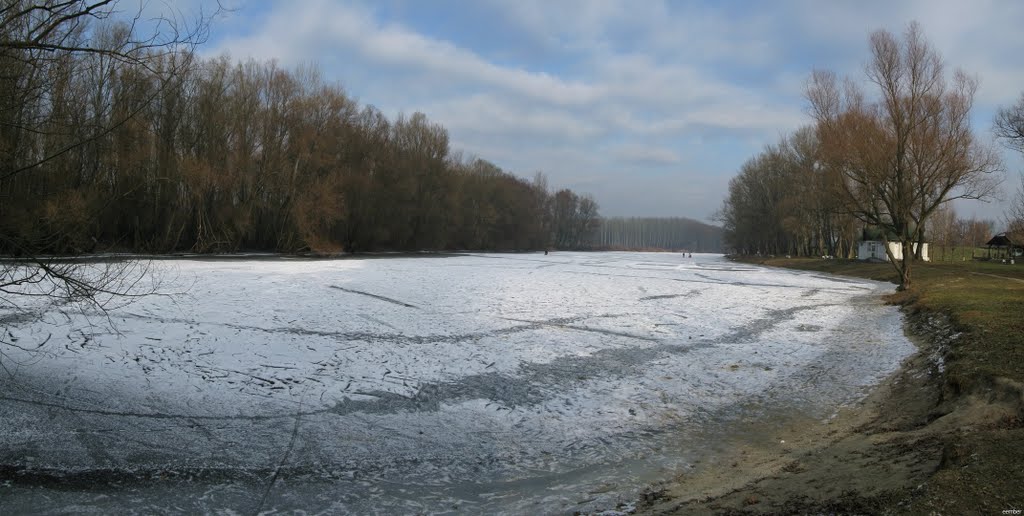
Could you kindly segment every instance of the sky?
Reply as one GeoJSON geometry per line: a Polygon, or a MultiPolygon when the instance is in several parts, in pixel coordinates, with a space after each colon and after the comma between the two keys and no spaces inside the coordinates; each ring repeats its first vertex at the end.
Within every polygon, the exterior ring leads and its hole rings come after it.
{"type": "MultiPolygon", "coordinates": [[[[501,0],[305,0],[301,1],[221,0],[232,9],[215,21],[203,55],[276,61],[285,67],[316,64],[327,80],[341,85],[351,97],[393,116],[422,112],[449,131],[452,150],[484,159],[525,178],[544,171],[551,186],[594,195],[604,216],[683,216],[707,221],[721,205],[729,182],[745,161],[810,120],[803,90],[813,69],[827,69],[862,81],[870,32],[881,28],[900,34],[915,20],[950,68],[959,67],[981,79],[973,115],[975,133],[989,143],[994,110],[1014,103],[1024,91],[1024,3],[1012,0],[821,1],[501,0]]],[[[1000,219],[1006,202],[958,203],[959,215],[1000,219]]],[[[1023,167],[1020,155],[1001,149],[1006,158],[1005,199],[1013,196],[1023,167]]]]}

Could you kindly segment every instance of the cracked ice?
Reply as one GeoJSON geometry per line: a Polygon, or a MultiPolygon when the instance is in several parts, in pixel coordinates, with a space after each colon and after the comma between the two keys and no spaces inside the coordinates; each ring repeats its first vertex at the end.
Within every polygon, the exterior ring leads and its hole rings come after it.
{"type": "Polygon", "coordinates": [[[106,313],[39,304],[0,312],[7,337],[20,343],[0,357],[0,471],[0,512],[96,511],[193,512],[284,510],[367,513],[474,511],[494,512],[567,512],[605,508],[633,496],[649,482],[685,470],[710,453],[706,430],[772,408],[823,419],[861,398],[913,351],[897,310],[878,301],[893,285],[733,264],[716,255],[683,256],[669,253],[555,253],[327,260],[243,259],[158,261],[167,295],[146,297],[106,313]]]}

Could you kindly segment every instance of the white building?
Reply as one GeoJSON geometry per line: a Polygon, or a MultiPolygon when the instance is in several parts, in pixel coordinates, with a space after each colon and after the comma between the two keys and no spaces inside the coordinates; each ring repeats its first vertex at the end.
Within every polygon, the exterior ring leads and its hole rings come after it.
{"type": "MultiPolygon", "coordinates": [[[[902,247],[898,241],[890,241],[886,242],[875,240],[868,240],[859,242],[857,256],[859,260],[870,260],[874,259],[886,261],[889,259],[884,246],[888,245],[895,260],[901,260],[903,256],[902,251],[902,247]]],[[[925,261],[930,261],[928,253],[928,242],[922,245],[922,259],[925,261]]],[[[914,243],[913,248],[916,253],[918,243],[914,243]]]]}

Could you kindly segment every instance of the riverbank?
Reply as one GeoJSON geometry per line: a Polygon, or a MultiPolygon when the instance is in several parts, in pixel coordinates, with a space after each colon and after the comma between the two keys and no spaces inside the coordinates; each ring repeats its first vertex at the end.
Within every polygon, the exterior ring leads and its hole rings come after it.
{"type": "MultiPolygon", "coordinates": [[[[729,457],[700,469],[698,475],[678,477],[646,497],[637,512],[649,514],[710,513],[714,514],[819,512],[836,513],[946,514],[995,513],[1024,506],[1024,447],[1024,384],[1020,365],[1024,363],[1024,268],[990,263],[967,262],[958,264],[922,264],[915,268],[915,283],[910,290],[885,297],[887,302],[900,305],[906,315],[906,330],[920,350],[859,405],[845,409],[828,421],[797,422],[773,432],[768,421],[762,445],[737,446],[729,457]]],[[[791,259],[743,259],[749,263],[891,281],[896,277],[889,265],[837,260],[791,259]]]]}

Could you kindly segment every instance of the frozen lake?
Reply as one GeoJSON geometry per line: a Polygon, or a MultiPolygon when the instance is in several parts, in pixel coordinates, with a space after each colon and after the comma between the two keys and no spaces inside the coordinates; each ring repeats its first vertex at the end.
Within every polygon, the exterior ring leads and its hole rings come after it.
{"type": "Polygon", "coordinates": [[[719,256],[660,253],[465,254],[451,257],[323,260],[173,260],[153,262],[164,295],[147,297],[104,315],[72,306],[39,306],[18,312],[0,307],[5,338],[26,350],[0,344],[0,513],[47,512],[242,512],[303,510],[309,513],[566,513],[607,509],[632,500],[649,483],[691,470],[715,455],[715,431],[771,411],[824,420],[892,373],[915,348],[904,336],[899,311],[878,301],[894,285],[730,263],[719,256]]]}

